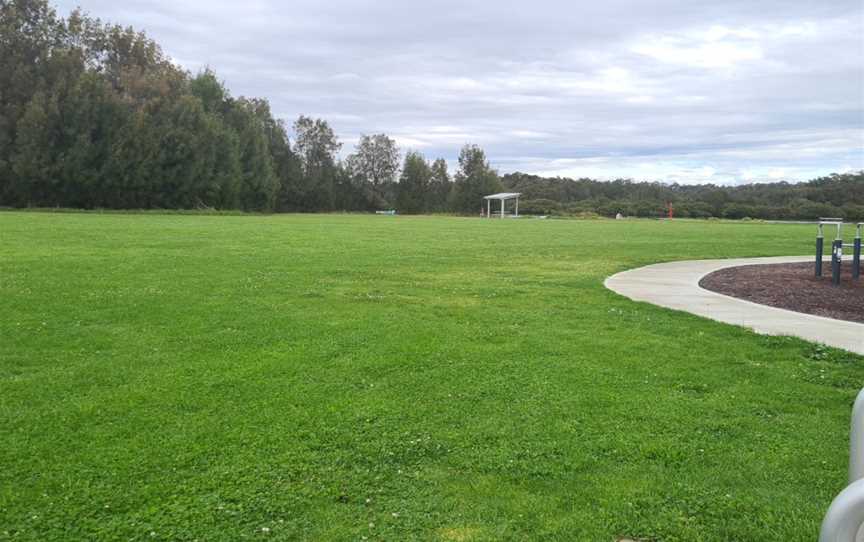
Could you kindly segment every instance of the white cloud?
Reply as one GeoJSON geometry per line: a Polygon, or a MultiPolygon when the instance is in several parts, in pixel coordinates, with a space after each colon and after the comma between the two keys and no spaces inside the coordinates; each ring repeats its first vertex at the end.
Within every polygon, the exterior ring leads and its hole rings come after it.
{"type": "Polygon", "coordinates": [[[648,41],[634,46],[632,51],[651,57],[656,60],[662,62],[702,68],[730,68],[742,63],[762,59],[764,54],[759,44],[746,44],[718,42],[713,40],[707,40],[701,43],[693,40],[665,37],[648,41]]]}
{"type": "Polygon", "coordinates": [[[518,138],[535,139],[545,139],[551,135],[547,133],[528,130],[512,130],[507,133],[510,135],[518,138]]]}
{"type": "Polygon", "coordinates": [[[644,104],[653,103],[655,100],[653,96],[645,95],[641,95],[637,96],[632,96],[625,99],[626,103],[639,104],[644,104]]]}
{"type": "Polygon", "coordinates": [[[704,178],[709,179],[714,176],[717,172],[718,171],[714,168],[710,166],[705,166],[700,169],[701,174],[704,178]]]}

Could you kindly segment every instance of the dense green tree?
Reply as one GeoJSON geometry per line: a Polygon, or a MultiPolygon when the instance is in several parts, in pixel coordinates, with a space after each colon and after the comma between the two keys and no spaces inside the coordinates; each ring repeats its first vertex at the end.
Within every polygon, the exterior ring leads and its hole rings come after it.
{"type": "Polygon", "coordinates": [[[361,187],[361,191],[367,199],[371,201],[373,207],[378,209],[391,207],[394,202],[396,190],[395,181],[399,167],[400,157],[400,152],[395,141],[384,134],[377,134],[372,136],[362,135],[356,147],[355,152],[346,159],[345,166],[352,176],[353,182],[361,187]]]}
{"type": "Polygon", "coordinates": [[[200,100],[206,113],[223,117],[231,109],[231,100],[230,95],[223,83],[216,76],[214,72],[207,68],[189,81],[189,91],[200,100]]]}
{"type": "Polygon", "coordinates": [[[415,151],[409,151],[406,155],[398,186],[396,205],[399,212],[403,214],[419,214],[428,211],[432,171],[425,159],[421,154],[415,151]]]}
{"type": "Polygon", "coordinates": [[[448,172],[447,162],[442,158],[438,158],[432,163],[428,199],[428,211],[433,212],[445,212],[449,210],[449,200],[453,185],[448,172]]]}
{"type": "Polygon", "coordinates": [[[22,178],[14,172],[14,162],[18,162],[18,167],[31,171],[34,167],[44,174],[44,164],[37,166],[32,160],[42,160],[35,156],[36,153],[49,152],[32,148],[43,135],[34,134],[33,122],[40,116],[47,116],[47,98],[44,94],[34,102],[35,94],[44,88],[45,69],[53,51],[62,43],[63,27],[54,10],[43,0],[0,0],[0,203],[11,205],[26,205],[35,201],[28,192],[30,186],[37,188],[42,181],[36,179],[22,178]],[[30,127],[24,138],[29,141],[17,141],[18,124],[28,110],[30,127]],[[12,154],[23,149],[30,155],[15,160],[12,154]]]}
{"type": "Polygon", "coordinates": [[[120,101],[103,78],[92,72],[87,72],[78,77],[65,99],[59,105],[63,125],[54,151],[59,157],[58,175],[61,191],[59,204],[66,207],[83,207],[106,206],[106,201],[98,201],[109,182],[105,175],[105,166],[109,160],[113,142],[128,121],[129,111],[120,101]]]}
{"type": "Polygon", "coordinates": [[[338,173],[336,163],[336,156],[342,146],[329,124],[323,120],[300,116],[294,124],[295,140],[295,151],[299,158],[302,171],[302,182],[297,186],[294,195],[300,210],[332,210],[335,206],[334,186],[338,173]]]}
{"type": "Polygon", "coordinates": [[[258,114],[256,102],[241,98],[233,102],[231,110],[228,115],[228,123],[235,129],[240,145],[239,151],[241,170],[238,197],[242,210],[267,211],[274,209],[279,188],[279,184],[272,155],[270,151],[267,127],[258,114]]]}
{"type": "Polygon", "coordinates": [[[362,135],[353,154],[347,159],[347,165],[354,175],[361,177],[366,181],[377,187],[394,181],[399,168],[400,152],[395,141],[383,133],[370,136],[362,135]]]}
{"type": "Polygon", "coordinates": [[[292,150],[284,121],[275,119],[272,114],[269,103],[262,99],[249,100],[264,130],[277,181],[277,192],[276,197],[278,210],[298,210],[301,202],[295,201],[297,188],[302,185],[302,164],[299,156],[292,150]]]}
{"type": "Polygon", "coordinates": [[[460,152],[459,161],[459,169],[455,177],[455,184],[452,199],[452,209],[458,212],[470,214],[478,212],[481,208],[484,196],[501,191],[501,184],[498,174],[489,164],[484,151],[478,145],[465,145],[460,152]]]}
{"type": "Polygon", "coordinates": [[[57,122],[56,103],[40,91],[37,91],[27,105],[17,127],[17,135],[11,160],[13,173],[20,181],[15,192],[20,203],[27,206],[34,205],[49,206],[58,202],[53,201],[56,173],[56,157],[53,152],[55,127],[57,122]]]}

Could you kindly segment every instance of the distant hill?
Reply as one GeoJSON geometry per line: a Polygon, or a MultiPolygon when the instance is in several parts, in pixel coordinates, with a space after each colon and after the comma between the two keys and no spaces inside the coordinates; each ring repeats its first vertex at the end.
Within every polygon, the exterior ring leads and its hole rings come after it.
{"type": "Polygon", "coordinates": [[[671,202],[676,216],[696,218],[714,217],[735,219],[748,218],[783,220],[811,220],[824,216],[841,217],[850,221],[864,221],[864,171],[847,174],[834,174],[807,182],[794,184],[786,182],[732,186],[667,184],[656,182],[639,182],[627,179],[621,179],[609,182],[589,179],[547,178],[520,173],[504,175],[501,180],[506,189],[523,193],[522,211],[527,213],[568,215],[591,212],[610,217],[620,213],[628,216],[649,217],[664,216],[671,202]]]}

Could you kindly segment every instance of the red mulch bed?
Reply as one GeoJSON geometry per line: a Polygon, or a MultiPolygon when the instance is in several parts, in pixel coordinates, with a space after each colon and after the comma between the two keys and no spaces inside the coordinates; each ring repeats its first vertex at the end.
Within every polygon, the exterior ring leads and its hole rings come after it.
{"type": "Polygon", "coordinates": [[[848,260],[843,263],[840,286],[832,286],[830,260],[823,263],[823,278],[815,278],[815,263],[752,265],[724,269],[708,275],[701,280],[700,286],[708,290],[757,303],[819,316],[864,323],[864,277],[856,281],[851,278],[852,263],[848,260]]]}

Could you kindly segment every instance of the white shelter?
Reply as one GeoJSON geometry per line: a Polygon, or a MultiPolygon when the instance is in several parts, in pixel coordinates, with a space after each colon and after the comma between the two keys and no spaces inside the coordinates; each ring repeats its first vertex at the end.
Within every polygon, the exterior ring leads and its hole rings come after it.
{"type": "Polygon", "coordinates": [[[522,193],[499,193],[483,197],[486,202],[486,218],[492,218],[492,206],[491,204],[493,200],[500,202],[500,217],[505,218],[506,202],[509,200],[515,200],[515,210],[513,216],[518,218],[519,204],[519,199],[522,193]]]}

